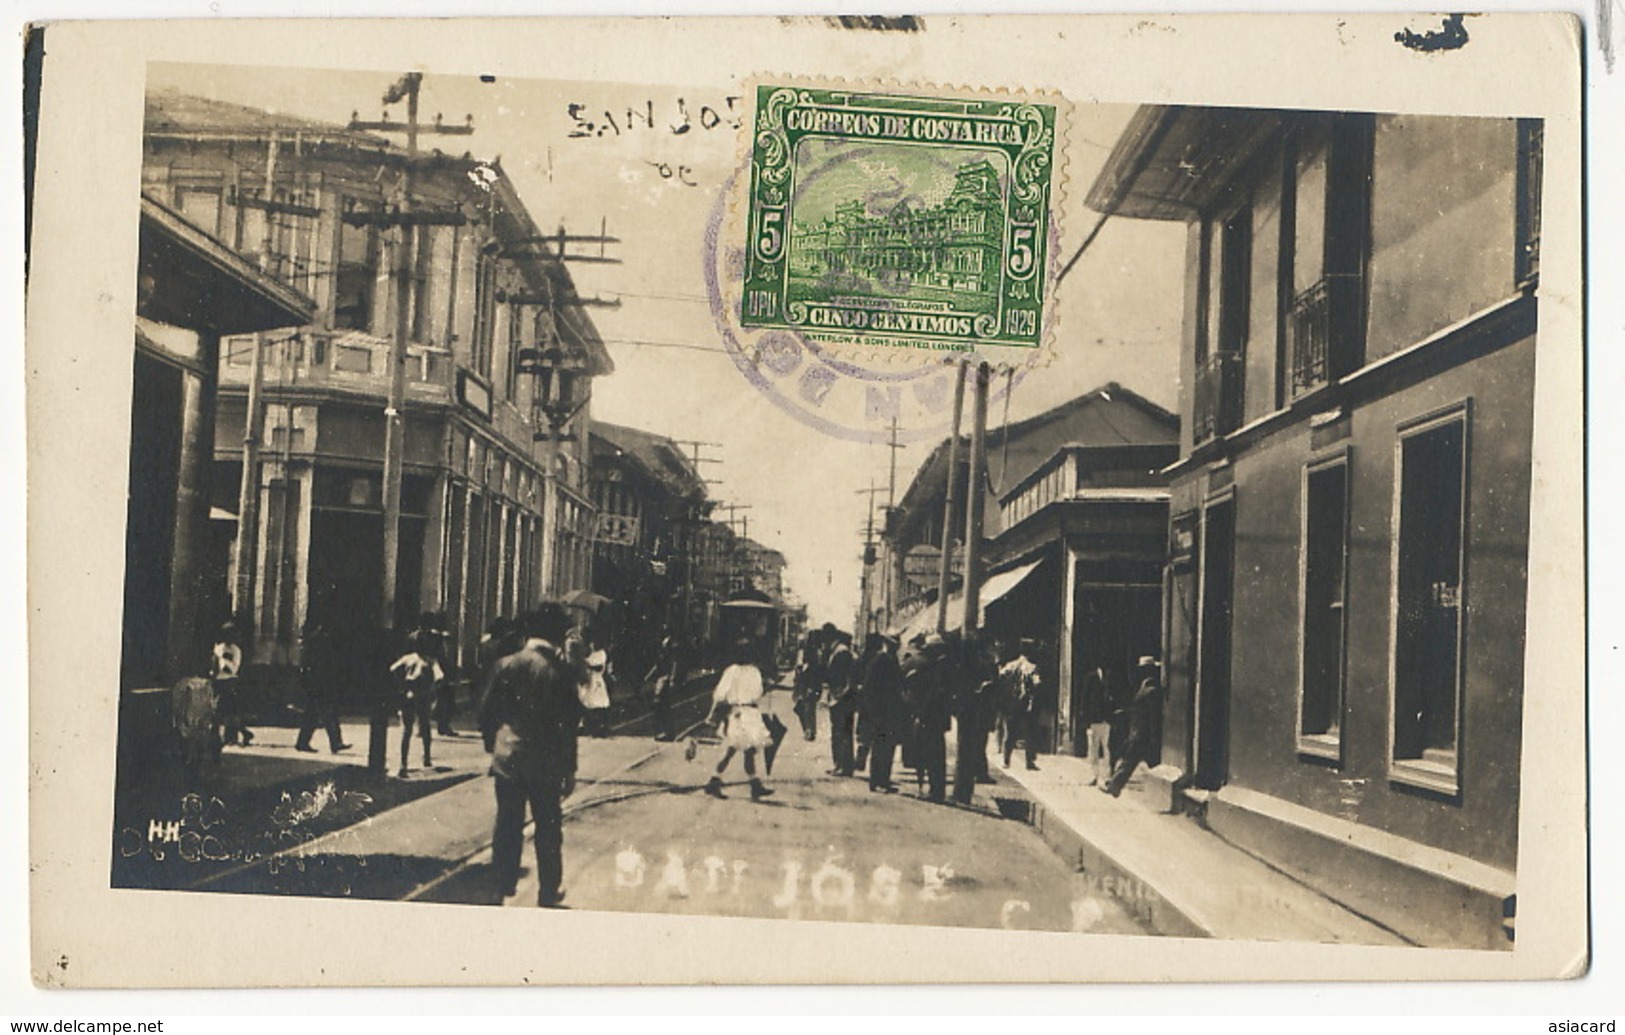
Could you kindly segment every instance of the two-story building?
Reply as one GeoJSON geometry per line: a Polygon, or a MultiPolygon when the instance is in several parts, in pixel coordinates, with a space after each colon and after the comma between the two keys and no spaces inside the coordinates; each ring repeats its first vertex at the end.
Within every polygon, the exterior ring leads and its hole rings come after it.
{"type": "MultiPolygon", "coordinates": [[[[384,554],[383,459],[392,341],[402,317],[408,323],[397,604],[391,625],[407,626],[419,612],[443,612],[465,662],[490,620],[590,584],[593,507],[588,490],[591,379],[613,370],[608,354],[583,308],[555,243],[550,247],[500,166],[437,152],[414,155],[378,135],[176,93],[153,92],[147,102],[142,191],[316,303],[311,322],[223,340],[212,487],[217,567],[233,565],[249,391],[256,350],[260,353],[264,429],[257,470],[248,479],[258,490],[248,611],[255,630],[254,659],[272,664],[297,660],[303,630],[314,621],[339,630],[379,621],[384,554]],[[417,216],[409,255],[398,254],[404,232],[387,218],[405,202],[417,216]]],[[[229,581],[218,586],[220,615],[230,610],[229,581]]]]}
{"type": "MultiPolygon", "coordinates": [[[[982,486],[986,564],[980,589],[980,625],[986,636],[1011,642],[1030,638],[1057,692],[1043,698],[1039,736],[1044,750],[1083,754],[1087,745],[1078,700],[1084,673],[1097,666],[1105,670],[1115,689],[1123,693],[1136,657],[1157,651],[1162,625],[1163,541],[1167,522],[1168,490],[1163,469],[1178,459],[1178,420],[1172,413],[1114,382],[1026,419],[987,432],[988,475],[982,486]]],[[[946,510],[949,442],[945,441],[928,457],[891,516],[886,531],[894,613],[890,630],[906,639],[935,628],[941,530],[946,510]]],[[[963,619],[960,549],[955,548],[946,627],[958,629],[963,619]]],[[[963,500],[968,468],[966,442],[961,441],[958,497],[963,500]]],[[[964,507],[959,504],[953,517],[956,542],[963,535],[964,507]]]]}
{"type": "Polygon", "coordinates": [[[685,534],[706,506],[706,487],[694,464],[671,439],[639,429],[598,421],[591,427],[591,501],[597,513],[592,584],[594,592],[612,601],[610,618],[618,655],[614,660],[622,673],[648,671],[662,636],[682,628],[683,591],[686,579],[685,534]]]}
{"type": "Polygon", "coordinates": [[[1089,193],[1090,206],[1116,216],[1183,221],[1188,228],[1181,376],[1181,459],[1173,466],[1162,777],[1190,789],[1182,797],[1219,833],[1392,929],[1423,943],[1506,948],[1514,903],[1521,755],[1533,392],[1540,227],[1541,123],[1516,119],[1148,106],[1134,115],[1089,193]]]}
{"type": "Polygon", "coordinates": [[[211,611],[212,592],[224,578],[224,569],[211,567],[208,477],[213,459],[218,398],[218,359],[222,337],[297,323],[311,316],[311,299],[269,276],[164,205],[144,196],[141,203],[137,317],[135,326],[121,672],[122,692],[164,687],[205,667],[217,614],[211,611]]]}

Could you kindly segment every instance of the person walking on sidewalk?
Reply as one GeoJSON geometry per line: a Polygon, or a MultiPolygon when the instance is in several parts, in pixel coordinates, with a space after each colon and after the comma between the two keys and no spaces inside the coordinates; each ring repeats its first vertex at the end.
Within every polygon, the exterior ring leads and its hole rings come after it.
{"type": "Polygon", "coordinates": [[[866,727],[870,740],[870,754],[868,762],[868,787],[873,792],[895,793],[898,789],[891,779],[896,745],[903,738],[907,724],[907,711],[903,698],[903,676],[895,651],[895,640],[881,634],[864,672],[860,720],[866,727]]]}
{"type": "Polygon", "coordinates": [[[335,698],[339,669],[336,640],[320,621],[313,618],[307,623],[303,638],[299,670],[305,697],[304,712],[295,747],[300,752],[316,752],[311,740],[318,728],[325,729],[331,753],[338,754],[351,746],[344,743],[338,721],[335,698]]]}
{"type": "Polygon", "coordinates": [[[1141,656],[1136,665],[1135,678],[1139,680],[1138,687],[1129,706],[1129,732],[1120,758],[1109,784],[1101,788],[1116,798],[1139,765],[1149,760],[1154,744],[1157,722],[1160,717],[1162,692],[1159,661],[1153,656],[1141,656]]]}
{"type": "Polygon", "coordinates": [[[1086,756],[1092,768],[1089,786],[1107,786],[1113,770],[1110,742],[1110,720],[1115,709],[1111,685],[1104,667],[1096,663],[1083,676],[1079,704],[1080,718],[1085,728],[1086,756]]]}
{"type": "Polygon", "coordinates": [[[442,672],[442,678],[436,687],[433,711],[437,734],[454,739],[458,735],[452,724],[456,709],[457,687],[461,678],[456,674],[444,612],[430,612],[421,616],[419,628],[421,638],[420,649],[442,672]]]}
{"type": "Polygon", "coordinates": [[[236,621],[227,621],[221,627],[212,649],[209,676],[213,686],[216,704],[216,716],[222,728],[222,744],[248,746],[255,736],[246,723],[247,701],[239,678],[245,655],[236,621]]]}
{"type": "Polygon", "coordinates": [[[492,868],[504,897],[512,896],[517,884],[523,845],[523,830],[527,806],[535,825],[534,846],[539,887],[538,904],[544,908],[560,908],[564,898],[562,854],[562,802],[574,791],[577,768],[577,736],[582,711],[578,694],[581,669],[567,657],[563,645],[571,623],[562,605],[548,603],[524,617],[520,627],[527,638],[523,647],[496,660],[484,687],[479,714],[485,749],[492,757],[490,772],[495,786],[496,812],[492,851],[492,868]]]}
{"type": "Polygon", "coordinates": [[[829,713],[833,767],[828,775],[849,776],[855,773],[854,726],[857,709],[858,690],[856,685],[859,674],[857,658],[852,649],[850,634],[837,631],[826,662],[825,679],[829,701],[829,713]]]}
{"type": "Polygon", "coordinates": [[[754,651],[749,639],[740,639],[733,647],[729,664],[722,673],[714,690],[712,707],[708,720],[718,726],[724,753],[705,788],[705,793],[719,799],[725,797],[721,778],[736,753],[743,752],[743,767],[750,780],[750,793],[753,801],[764,798],[772,793],[756,775],[756,758],[758,751],[769,747],[773,741],[760,710],[764,689],[761,671],[753,661],[754,651]]]}
{"type": "Polygon", "coordinates": [[[1027,770],[1036,770],[1036,739],[1039,698],[1043,683],[1037,663],[1030,655],[1037,654],[1035,641],[1023,638],[1020,642],[1016,656],[1001,667],[999,674],[1005,690],[1006,706],[1006,720],[1003,747],[1003,763],[1006,769],[1010,767],[1017,739],[1022,742],[1027,770]]]}
{"type": "Polygon", "coordinates": [[[422,764],[426,769],[432,766],[431,754],[432,740],[431,720],[435,690],[445,676],[439,665],[423,651],[421,632],[415,631],[408,635],[405,652],[390,665],[390,673],[395,686],[402,725],[399,776],[404,777],[408,770],[407,764],[414,723],[417,727],[422,741],[422,764]]]}

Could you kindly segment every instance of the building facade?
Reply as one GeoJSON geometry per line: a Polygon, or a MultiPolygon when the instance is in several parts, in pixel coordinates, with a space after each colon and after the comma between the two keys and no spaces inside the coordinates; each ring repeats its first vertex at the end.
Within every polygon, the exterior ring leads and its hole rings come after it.
{"type": "MultiPolygon", "coordinates": [[[[978,622],[987,637],[1010,642],[1029,638],[1057,692],[1045,696],[1039,715],[1042,750],[1082,754],[1086,747],[1078,702],[1083,673],[1098,665],[1122,692],[1136,657],[1157,651],[1161,635],[1163,538],[1167,521],[1168,489],[1163,469],[1178,458],[1178,420],[1174,415],[1120,384],[1111,383],[1043,413],[987,432],[988,479],[981,487],[985,536],[978,622]]],[[[886,524],[886,575],[895,604],[889,630],[905,638],[934,629],[948,476],[947,441],[928,457],[886,524]]],[[[959,628],[963,622],[961,546],[954,546],[946,627],[959,628]]],[[[957,498],[964,499],[968,468],[966,443],[960,442],[957,498]]],[[[953,518],[955,532],[964,526],[962,503],[953,518]]]]}
{"type": "MultiPolygon", "coordinates": [[[[465,663],[491,620],[590,584],[594,509],[589,493],[590,381],[613,367],[555,249],[548,246],[500,166],[437,154],[414,156],[374,135],[179,94],[153,93],[148,100],[142,189],[315,302],[313,320],[260,335],[228,337],[222,345],[213,491],[216,557],[233,566],[254,353],[260,353],[264,429],[256,475],[258,519],[250,552],[251,576],[227,585],[251,587],[239,606],[253,620],[255,661],[272,664],[296,662],[306,627],[409,626],[419,612],[442,612],[465,663]],[[383,456],[392,341],[402,320],[407,337],[403,469],[395,615],[381,615],[383,568],[383,456]],[[388,219],[404,200],[419,216],[409,235],[388,219]]],[[[230,610],[232,594],[222,587],[219,608],[230,610]]]]}
{"type": "Polygon", "coordinates": [[[1048,750],[1080,756],[1088,752],[1081,696],[1086,674],[1098,668],[1114,701],[1127,703],[1132,691],[1130,677],[1139,656],[1159,654],[1162,630],[1164,539],[1167,525],[1169,490],[1163,470],[1177,458],[1177,425],[1170,414],[1165,416],[1163,441],[1069,443],[999,498],[1002,530],[989,546],[989,557],[1000,592],[987,607],[986,627],[993,636],[1035,638],[1044,666],[1054,673],[1056,693],[1045,697],[1039,738],[1048,750]]]}
{"type": "Polygon", "coordinates": [[[1133,118],[1089,194],[1090,205],[1112,215],[1184,221],[1188,228],[1181,376],[1185,426],[1171,484],[1163,779],[1195,789],[1185,797],[1215,830],[1397,931],[1424,943],[1507,948],[1515,899],[1539,231],[1540,123],[1506,119],[1146,107],[1133,118]]]}
{"type": "MultiPolygon", "coordinates": [[[[986,430],[987,479],[980,488],[984,517],[984,538],[995,542],[1008,526],[1027,516],[1031,500],[1024,500],[1016,510],[1007,510],[1002,501],[1068,446],[1113,444],[1168,448],[1177,443],[1177,418],[1144,397],[1113,382],[1032,417],[986,430]]],[[[896,631],[920,621],[928,606],[936,602],[949,473],[950,442],[944,439],[923,462],[884,521],[882,551],[877,551],[877,579],[884,588],[873,593],[874,600],[889,600],[889,612],[882,614],[881,627],[896,631]]],[[[960,583],[969,461],[969,437],[961,436],[957,452],[956,507],[951,521],[950,592],[957,592],[960,583]]]]}
{"type": "Polygon", "coordinates": [[[227,574],[210,547],[210,484],[217,417],[219,356],[223,336],[300,323],[311,318],[312,300],[270,277],[164,205],[144,195],[140,211],[137,311],[134,335],[117,748],[118,786],[122,792],[149,793],[164,780],[172,727],[170,687],[184,677],[205,674],[220,617],[213,609],[215,593],[227,574]]]}
{"type": "Polygon", "coordinates": [[[141,208],[137,321],[135,330],[121,676],[121,691],[163,687],[205,668],[215,627],[222,618],[215,599],[227,573],[210,548],[210,489],[217,419],[219,358],[222,337],[298,323],[311,317],[312,300],[270,277],[158,201],[143,196],[141,208]]]}
{"type": "Polygon", "coordinates": [[[643,430],[597,421],[592,426],[591,501],[596,513],[592,591],[607,599],[616,666],[623,673],[645,673],[653,663],[662,637],[683,629],[685,590],[687,579],[685,547],[688,528],[708,506],[705,483],[690,460],[672,440],[643,430]]]}

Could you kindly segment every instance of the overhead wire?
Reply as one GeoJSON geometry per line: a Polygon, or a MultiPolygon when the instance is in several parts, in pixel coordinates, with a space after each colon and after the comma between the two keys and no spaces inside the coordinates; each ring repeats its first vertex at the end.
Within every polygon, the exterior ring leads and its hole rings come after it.
{"type": "Polygon", "coordinates": [[[601,338],[605,344],[625,345],[637,347],[652,347],[667,348],[728,355],[732,353],[727,349],[719,346],[710,346],[687,343],[636,339],[601,338]]]}

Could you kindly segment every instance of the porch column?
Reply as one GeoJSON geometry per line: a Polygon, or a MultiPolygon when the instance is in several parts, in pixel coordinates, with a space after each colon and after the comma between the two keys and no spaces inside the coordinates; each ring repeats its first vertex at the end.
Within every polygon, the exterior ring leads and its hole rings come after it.
{"type": "Polygon", "coordinates": [[[202,373],[185,372],[182,377],[183,406],[170,589],[165,677],[170,683],[185,675],[203,671],[210,632],[199,626],[213,617],[202,614],[206,580],[210,577],[207,562],[209,509],[209,476],[213,458],[219,336],[199,331],[199,348],[202,373]]]}
{"type": "Polygon", "coordinates": [[[1079,754],[1079,746],[1073,736],[1073,710],[1075,689],[1074,674],[1075,663],[1074,650],[1076,611],[1076,576],[1079,554],[1070,543],[1065,543],[1061,552],[1064,569],[1061,582],[1062,603],[1062,617],[1058,651],[1056,751],[1079,754]]]}

